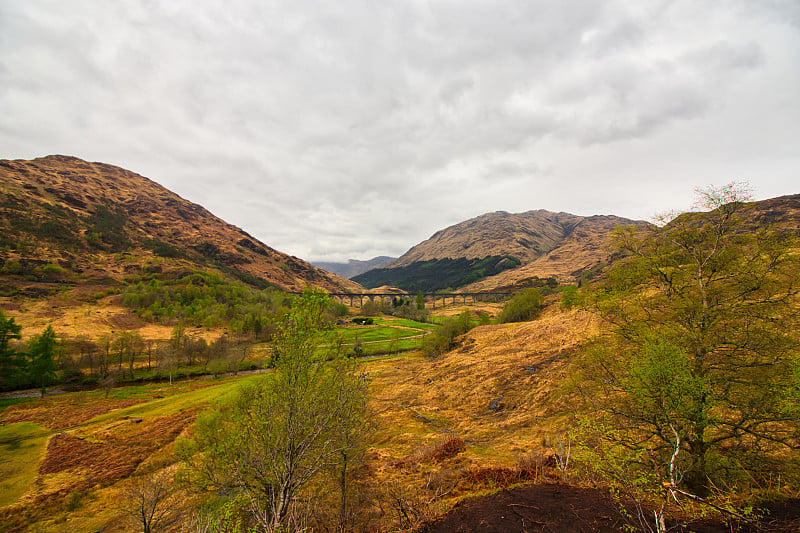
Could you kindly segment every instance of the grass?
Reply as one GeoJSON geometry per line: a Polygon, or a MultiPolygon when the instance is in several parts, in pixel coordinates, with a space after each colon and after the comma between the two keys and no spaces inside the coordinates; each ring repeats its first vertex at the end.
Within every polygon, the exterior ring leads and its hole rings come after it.
{"type": "Polygon", "coordinates": [[[359,340],[362,342],[371,342],[388,340],[415,335],[420,335],[419,330],[402,329],[386,326],[377,325],[375,326],[361,326],[336,330],[335,335],[340,336],[345,344],[351,344],[359,340]]]}
{"type": "Polygon", "coordinates": [[[397,318],[378,318],[374,320],[379,324],[388,324],[401,327],[405,327],[429,331],[436,328],[436,324],[419,322],[407,319],[397,318]]]}
{"type": "Polygon", "coordinates": [[[351,350],[356,342],[360,342],[362,355],[370,355],[387,354],[419,349],[421,345],[422,336],[435,329],[436,325],[417,322],[412,320],[389,317],[374,318],[375,324],[367,326],[350,326],[338,328],[330,334],[329,339],[340,338],[347,349],[351,350]]]}
{"type": "Polygon", "coordinates": [[[37,424],[24,422],[0,426],[0,508],[12,503],[25,493],[30,485],[36,478],[41,460],[45,452],[47,441],[51,431],[37,424]]]}
{"type": "MultiPolygon", "coordinates": [[[[493,327],[487,330],[479,346],[493,346],[489,349],[477,347],[434,361],[410,353],[364,361],[364,369],[371,376],[375,427],[369,446],[375,453],[376,483],[414,489],[441,470],[456,480],[471,468],[499,465],[513,468],[518,454],[531,450],[541,439],[545,412],[541,409],[531,409],[530,395],[538,390],[531,374],[523,370],[526,364],[539,362],[542,345],[525,327],[493,327]],[[466,449],[442,461],[425,459],[425,451],[436,446],[446,432],[466,442],[466,449]],[[508,407],[495,414],[487,409],[488,400],[503,395],[508,407]],[[506,347],[506,337],[516,342],[506,347]],[[398,463],[407,466],[387,468],[398,463]],[[497,375],[509,376],[499,381],[497,375]],[[419,415],[433,422],[428,424],[419,415]]],[[[119,402],[118,409],[97,414],[84,422],[68,426],[67,433],[91,443],[136,443],[148,438],[142,430],[180,412],[207,406],[235,392],[241,384],[264,378],[263,374],[203,380],[132,384],[111,389],[108,399],[119,402]]],[[[72,500],[45,507],[32,507],[29,527],[57,528],[68,520],[74,530],[95,530],[118,519],[119,512],[115,505],[128,481],[122,478],[111,485],[87,489],[72,500]],[[58,515],[58,526],[51,521],[58,515]]],[[[50,432],[33,424],[0,425],[1,429],[31,436],[19,442],[36,443],[35,436],[40,435],[39,448],[28,448],[18,462],[29,465],[28,472],[0,490],[6,502],[14,502],[27,491],[32,496],[48,494],[86,477],[82,471],[68,471],[43,476],[41,487],[36,476],[50,432]]],[[[358,338],[367,353],[413,349],[420,339],[399,339],[419,335],[437,326],[381,316],[372,327],[342,327],[350,339],[358,338]]],[[[106,398],[102,390],[34,400],[34,407],[49,407],[73,410],[94,408],[106,398]]],[[[171,442],[146,457],[139,471],[170,467],[172,450],[171,442]]],[[[542,339],[554,342],[554,351],[562,347],[548,331],[541,331],[542,339]]],[[[547,373],[548,382],[558,375],[547,373]]],[[[10,477],[2,470],[2,479],[10,477]]]]}
{"type": "Polygon", "coordinates": [[[34,400],[31,398],[4,398],[0,400],[0,411],[12,405],[29,402],[34,400]]]}
{"type": "MultiPolygon", "coordinates": [[[[227,378],[214,385],[200,388],[190,389],[185,382],[172,387],[161,385],[160,391],[164,392],[163,397],[121,409],[102,414],[90,420],[88,424],[99,423],[118,418],[125,417],[153,418],[172,414],[182,410],[204,405],[209,405],[232,393],[241,385],[248,381],[258,379],[262,375],[251,375],[253,376],[227,378]]],[[[150,388],[152,394],[154,386],[143,386],[142,389],[150,388]]],[[[195,386],[197,382],[192,382],[195,386]]]]}
{"type": "MultiPolygon", "coordinates": [[[[265,378],[260,374],[205,381],[177,382],[171,386],[164,384],[146,384],[114,389],[109,396],[109,401],[139,400],[143,402],[102,413],[64,432],[87,442],[100,443],[118,442],[122,446],[142,438],[140,427],[144,428],[148,422],[184,411],[208,406],[231,394],[247,382],[265,378]],[[146,421],[142,426],[129,420],[138,418],[146,421]]],[[[50,430],[33,422],[20,422],[0,425],[0,508],[20,501],[20,497],[27,494],[37,497],[68,486],[85,477],[86,473],[71,471],[40,475],[39,470],[46,453],[48,439],[55,433],[64,430],[50,430]]],[[[37,524],[47,529],[52,525],[68,519],[74,524],[84,524],[77,530],[95,530],[115,517],[119,512],[116,505],[121,485],[91,489],[70,495],[63,501],[57,499],[46,507],[25,504],[30,513],[28,525],[37,524]],[[86,512],[88,507],[97,507],[96,501],[107,501],[108,505],[96,508],[99,514],[91,519],[92,528],[85,523],[90,517],[86,512]]],[[[69,406],[71,410],[93,409],[105,396],[103,391],[70,393],[33,402],[44,407],[69,406]]],[[[171,444],[152,453],[143,464],[150,462],[171,461],[171,444]]],[[[0,531],[8,523],[0,522],[0,531]]]]}

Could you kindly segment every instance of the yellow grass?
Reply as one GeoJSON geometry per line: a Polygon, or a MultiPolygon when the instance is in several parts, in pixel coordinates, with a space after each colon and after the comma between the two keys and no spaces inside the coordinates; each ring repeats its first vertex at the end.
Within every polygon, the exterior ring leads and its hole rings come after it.
{"type": "MultiPolygon", "coordinates": [[[[105,334],[117,333],[128,330],[136,330],[144,339],[168,340],[172,332],[172,326],[145,322],[121,304],[121,298],[117,295],[109,295],[92,302],[89,298],[92,287],[83,286],[67,290],[47,298],[27,300],[21,304],[10,298],[0,297],[0,305],[7,317],[13,317],[20,326],[22,339],[40,334],[47,325],[51,325],[56,333],[71,338],[81,336],[95,340],[105,334]]],[[[225,330],[221,328],[187,328],[186,334],[211,341],[217,339],[225,330]]],[[[102,292],[105,286],[98,286],[94,289],[102,292]]]]}
{"type": "Polygon", "coordinates": [[[48,438],[51,431],[39,425],[31,423],[17,423],[0,426],[0,508],[10,504],[24,494],[37,475],[38,466],[44,454],[48,438]]]}
{"type": "Polygon", "coordinates": [[[568,358],[579,346],[583,332],[593,327],[591,316],[577,311],[565,313],[553,309],[536,322],[478,327],[465,335],[459,348],[433,361],[420,356],[397,360],[376,362],[369,367],[374,386],[374,406],[379,418],[378,446],[395,448],[398,453],[406,453],[408,448],[434,438],[446,431],[453,432],[472,444],[466,450],[482,463],[513,463],[517,454],[542,447],[543,442],[563,428],[571,408],[560,400],[559,387],[566,377],[568,358]],[[488,409],[492,399],[499,399],[500,409],[496,411],[488,409]],[[421,415],[432,422],[426,423],[415,415],[421,415]]]}

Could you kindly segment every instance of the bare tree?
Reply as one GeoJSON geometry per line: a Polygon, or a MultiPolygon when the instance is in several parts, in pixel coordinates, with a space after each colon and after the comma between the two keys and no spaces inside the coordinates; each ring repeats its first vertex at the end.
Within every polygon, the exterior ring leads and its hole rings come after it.
{"type": "Polygon", "coordinates": [[[163,471],[148,475],[144,475],[134,479],[132,485],[125,490],[124,498],[121,504],[122,510],[136,527],[141,527],[142,533],[154,533],[165,528],[174,518],[174,492],[169,474],[163,471]]]}

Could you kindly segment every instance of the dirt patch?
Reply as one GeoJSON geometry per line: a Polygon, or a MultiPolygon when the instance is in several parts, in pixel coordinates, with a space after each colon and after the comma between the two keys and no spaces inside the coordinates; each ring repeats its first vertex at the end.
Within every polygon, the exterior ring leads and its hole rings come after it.
{"type": "Polygon", "coordinates": [[[431,461],[440,462],[458,455],[466,450],[466,446],[464,441],[460,436],[450,435],[441,438],[431,445],[424,446],[416,450],[408,456],[402,459],[393,462],[393,466],[399,467],[419,464],[431,461]]]}
{"type": "MultiPolygon", "coordinates": [[[[539,484],[506,489],[494,494],[465,500],[457,504],[447,513],[414,529],[415,533],[475,532],[486,533],[511,533],[520,532],[565,533],[616,532],[624,529],[626,524],[616,505],[605,491],[562,484],[539,484]]],[[[767,506],[768,514],[757,524],[730,524],[719,518],[690,521],[675,531],[701,533],[728,533],[733,530],[747,533],[759,531],[796,532],[800,526],[800,499],[795,498],[767,506]]]]}
{"type": "Polygon", "coordinates": [[[529,482],[547,477],[555,480],[557,477],[551,466],[540,469],[526,469],[512,468],[496,466],[497,467],[481,467],[469,470],[463,476],[466,481],[476,484],[493,484],[496,486],[509,486],[516,483],[525,482],[529,482]]]}
{"type": "Polygon", "coordinates": [[[195,408],[143,422],[135,418],[128,418],[111,433],[107,435],[108,441],[123,446],[145,446],[155,450],[173,442],[183,430],[193,422],[201,408],[195,408]]]}
{"type": "Polygon", "coordinates": [[[521,487],[501,491],[495,494],[462,501],[443,516],[416,529],[416,533],[475,532],[487,533],[532,532],[617,532],[625,525],[608,496],[598,489],[581,488],[558,484],[545,484],[521,487]]]}
{"type": "Polygon", "coordinates": [[[36,318],[58,318],[62,316],[62,313],[61,313],[57,311],[48,310],[46,311],[40,311],[34,314],[35,319],[36,318]]]}
{"type": "Polygon", "coordinates": [[[91,442],[66,434],[58,434],[49,440],[46,456],[39,469],[39,475],[51,474],[63,471],[80,469],[86,471],[86,476],[83,482],[72,490],[80,490],[91,486],[97,483],[107,483],[130,475],[143,460],[146,456],[147,449],[142,446],[123,446],[101,442],[91,442]]]}

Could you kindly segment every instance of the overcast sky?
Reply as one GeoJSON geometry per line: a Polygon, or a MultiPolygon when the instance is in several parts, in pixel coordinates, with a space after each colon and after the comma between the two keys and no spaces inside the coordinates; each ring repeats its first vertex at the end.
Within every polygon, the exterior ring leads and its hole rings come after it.
{"type": "Polygon", "coordinates": [[[156,181],[279,250],[310,260],[366,259],[378,255],[399,255],[440,229],[487,212],[544,209],[584,215],[613,214],[639,219],[691,205],[696,187],[747,179],[759,199],[800,192],[800,0],[490,0],[218,1],[196,0],[0,0],[0,158],[27,159],[58,153],[122,166],[156,181]]]}

